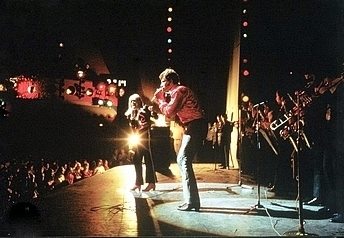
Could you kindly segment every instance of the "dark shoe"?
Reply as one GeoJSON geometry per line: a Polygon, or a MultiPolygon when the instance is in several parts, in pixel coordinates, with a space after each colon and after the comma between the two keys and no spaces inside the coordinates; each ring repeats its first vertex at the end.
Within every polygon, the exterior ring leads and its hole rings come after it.
{"type": "Polygon", "coordinates": [[[280,187],[276,187],[275,185],[271,187],[269,187],[268,186],[267,191],[273,193],[275,193],[275,196],[288,196],[289,192],[287,190],[280,187]]]}
{"type": "Polygon", "coordinates": [[[276,192],[276,187],[273,185],[271,185],[266,189],[270,192],[276,192]]]}
{"type": "Polygon", "coordinates": [[[308,201],[303,203],[304,205],[315,206],[322,206],[322,203],[320,199],[316,197],[314,197],[314,198],[308,201]]]}
{"type": "Polygon", "coordinates": [[[330,222],[339,223],[344,223],[344,214],[340,213],[339,214],[331,219],[330,218],[330,222]]]}
{"type": "Polygon", "coordinates": [[[177,209],[181,211],[190,211],[194,209],[194,210],[198,212],[200,208],[200,204],[189,204],[185,203],[179,206],[178,207],[177,209]]]}
{"type": "Polygon", "coordinates": [[[150,192],[148,191],[153,190],[154,191],[156,187],[157,186],[153,183],[149,183],[145,189],[143,189],[143,192],[150,192]]]}
{"type": "Polygon", "coordinates": [[[176,177],[172,172],[170,169],[156,169],[156,173],[157,172],[172,179],[176,179],[176,177]]]}
{"type": "Polygon", "coordinates": [[[141,189],[141,185],[138,185],[136,184],[129,190],[134,191],[138,190],[140,193],[141,189]]]}

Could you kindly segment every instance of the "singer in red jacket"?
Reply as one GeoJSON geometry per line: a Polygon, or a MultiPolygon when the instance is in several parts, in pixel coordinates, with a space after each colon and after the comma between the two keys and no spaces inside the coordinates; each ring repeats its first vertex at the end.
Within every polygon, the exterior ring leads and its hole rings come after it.
{"type": "Polygon", "coordinates": [[[177,156],[177,161],[182,177],[184,203],[178,206],[178,210],[187,211],[196,210],[194,211],[199,211],[200,207],[200,199],[196,180],[192,164],[193,159],[199,150],[207,133],[207,124],[204,118],[204,114],[192,90],[187,87],[180,85],[179,76],[173,69],[167,68],[160,74],[159,78],[161,82],[160,87],[154,94],[152,101],[158,104],[160,111],[168,118],[178,121],[184,127],[184,134],[182,139],[181,146],[177,156]]]}

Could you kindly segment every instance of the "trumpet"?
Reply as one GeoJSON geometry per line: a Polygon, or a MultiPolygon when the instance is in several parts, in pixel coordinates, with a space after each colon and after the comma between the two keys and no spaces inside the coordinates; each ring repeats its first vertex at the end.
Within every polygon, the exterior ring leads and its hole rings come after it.
{"type": "Polygon", "coordinates": [[[292,102],[294,106],[290,111],[286,113],[281,117],[277,119],[270,124],[270,129],[274,131],[276,130],[287,123],[287,122],[291,122],[292,124],[292,117],[296,115],[300,115],[301,117],[305,114],[304,113],[303,109],[310,105],[313,101],[313,96],[309,96],[305,91],[296,91],[294,94],[298,96],[298,100],[294,100],[290,94],[287,94],[289,98],[292,102]]]}
{"type": "Polygon", "coordinates": [[[289,112],[285,114],[280,118],[279,118],[274,121],[270,123],[270,129],[274,131],[281,127],[282,126],[286,123],[292,118],[293,114],[290,110],[289,112]]]}

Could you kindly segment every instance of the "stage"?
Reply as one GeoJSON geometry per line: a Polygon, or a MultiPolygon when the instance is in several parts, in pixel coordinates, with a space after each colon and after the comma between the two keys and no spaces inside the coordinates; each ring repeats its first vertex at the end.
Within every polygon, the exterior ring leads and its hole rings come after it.
{"type": "MultiPolygon", "coordinates": [[[[294,234],[299,230],[299,218],[297,210],[298,203],[297,196],[292,194],[285,197],[279,197],[261,186],[259,196],[256,182],[246,176],[241,176],[241,186],[238,185],[239,179],[238,170],[219,169],[212,163],[198,163],[194,164],[195,171],[198,182],[201,200],[200,212],[183,212],[176,209],[181,202],[182,194],[179,171],[176,164],[172,163],[170,168],[176,178],[171,178],[157,173],[158,181],[155,191],[141,193],[129,191],[134,179],[134,166],[128,165],[115,167],[102,174],[91,177],[52,192],[33,204],[17,204],[18,211],[12,221],[2,217],[0,228],[0,236],[34,237],[38,236],[93,237],[101,237],[128,236],[132,237],[153,236],[264,236],[280,236],[294,234]],[[259,203],[260,207],[255,206],[259,203]]],[[[304,206],[304,225],[305,233],[321,236],[344,236],[344,228],[342,224],[329,222],[330,218],[323,207],[309,206],[304,206]]]]}

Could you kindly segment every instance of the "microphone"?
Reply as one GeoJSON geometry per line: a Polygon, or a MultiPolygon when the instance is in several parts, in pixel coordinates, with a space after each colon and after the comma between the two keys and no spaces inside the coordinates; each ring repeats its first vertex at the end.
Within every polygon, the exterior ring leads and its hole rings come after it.
{"type": "Polygon", "coordinates": [[[258,107],[267,103],[268,102],[265,101],[258,103],[254,105],[253,104],[253,108],[258,107]]]}
{"type": "Polygon", "coordinates": [[[151,99],[150,101],[153,102],[156,100],[156,96],[154,95],[151,99]]]}
{"type": "Polygon", "coordinates": [[[156,99],[156,95],[159,93],[163,90],[163,87],[161,86],[158,88],[157,88],[152,98],[151,97],[151,102],[154,102],[156,99]]]}

